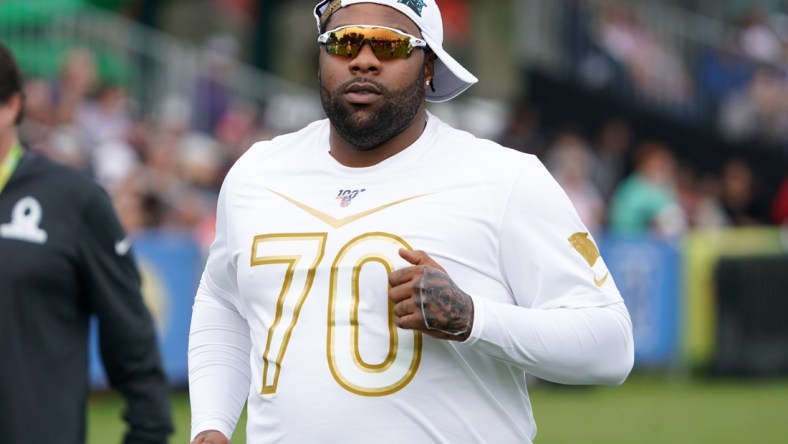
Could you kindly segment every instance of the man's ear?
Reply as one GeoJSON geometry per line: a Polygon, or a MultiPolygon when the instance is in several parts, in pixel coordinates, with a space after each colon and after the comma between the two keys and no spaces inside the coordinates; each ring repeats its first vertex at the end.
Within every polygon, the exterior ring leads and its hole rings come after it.
{"type": "Polygon", "coordinates": [[[430,51],[426,52],[424,67],[425,71],[425,78],[430,79],[434,78],[434,62],[437,58],[434,52],[430,51]]]}
{"type": "Polygon", "coordinates": [[[18,92],[12,94],[6,102],[2,105],[10,111],[4,118],[7,117],[9,118],[9,122],[2,122],[5,124],[17,124],[21,123],[23,115],[23,104],[24,98],[22,94],[18,92]],[[10,120],[12,117],[14,121],[10,120]]]}

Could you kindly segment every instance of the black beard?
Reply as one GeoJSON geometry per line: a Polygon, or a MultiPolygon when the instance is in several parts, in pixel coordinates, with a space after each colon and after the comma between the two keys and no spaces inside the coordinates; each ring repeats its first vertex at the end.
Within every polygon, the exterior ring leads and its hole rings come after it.
{"type": "Polygon", "coordinates": [[[405,130],[413,121],[425,97],[425,75],[423,70],[419,70],[419,74],[414,82],[400,90],[392,91],[373,80],[354,79],[339,86],[332,92],[323,87],[321,82],[320,94],[323,108],[334,129],[347,141],[358,150],[368,150],[379,146],[405,130]],[[381,106],[375,114],[369,114],[366,107],[345,104],[342,97],[350,84],[368,82],[376,86],[381,91],[381,106]]]}

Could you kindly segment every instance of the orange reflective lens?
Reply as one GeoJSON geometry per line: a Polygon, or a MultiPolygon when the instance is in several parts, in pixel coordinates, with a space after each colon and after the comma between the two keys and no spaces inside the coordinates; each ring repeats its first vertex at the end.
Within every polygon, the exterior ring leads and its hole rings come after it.
{"type": "Polygon", "coordinates": [[[414,47],[426,47],[427,43],[423,40],[396,29],[380,26],[353,25],[343,26],[326,32],[318,37],[318,42],[325,47],[326,52],[330,54],[352,58],[356,57],[364,43],[369,43],[378,59],[383,60],[395,58],[408,58],[411,54],[414,47]]]}

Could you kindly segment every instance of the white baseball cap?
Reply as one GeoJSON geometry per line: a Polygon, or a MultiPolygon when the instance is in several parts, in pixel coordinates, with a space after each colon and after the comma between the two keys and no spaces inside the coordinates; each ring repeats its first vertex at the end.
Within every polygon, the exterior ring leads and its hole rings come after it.
{"type": "Polygon", "coordinates": [[[435,91],[427,88],[426,95],[426,100],[432,102],[445,102],[457,96],[479,80],[447,53],[442,47],[443,37],[443,27],[441,14],[435,0],[322,0],[315,6],[314,13],[318,28],[318,32],[322,32],[322,22],[327,21],[328,17],[339,8],[359,3],[373,3],[388,6],[395,9],[410,18],[419,28],[423,38],[437,57],[434,63],[434,72],[433,83],[435,91]],[[333,8],[323,17],[329,7],[333,8]]]}

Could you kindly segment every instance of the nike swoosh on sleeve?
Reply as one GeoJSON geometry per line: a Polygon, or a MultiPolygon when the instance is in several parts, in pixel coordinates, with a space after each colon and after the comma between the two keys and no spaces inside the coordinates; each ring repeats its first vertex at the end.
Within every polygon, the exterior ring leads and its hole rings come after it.
{"type": "Polygon", "coordinates": [[[123,256],[127,254],[131,247],[131,240],[128,237],[116,242],[114,247],[115,251],[118,256],[123,256]]]}
{"type": "Polygon", "coordinates": [[[610,273],[605,273],[605,275],[600,279],[596,278],[596,276],[594,276],[594,282],[596,286],[601,287],[604,285],[608,278],[609,274],[610,273]]]}

